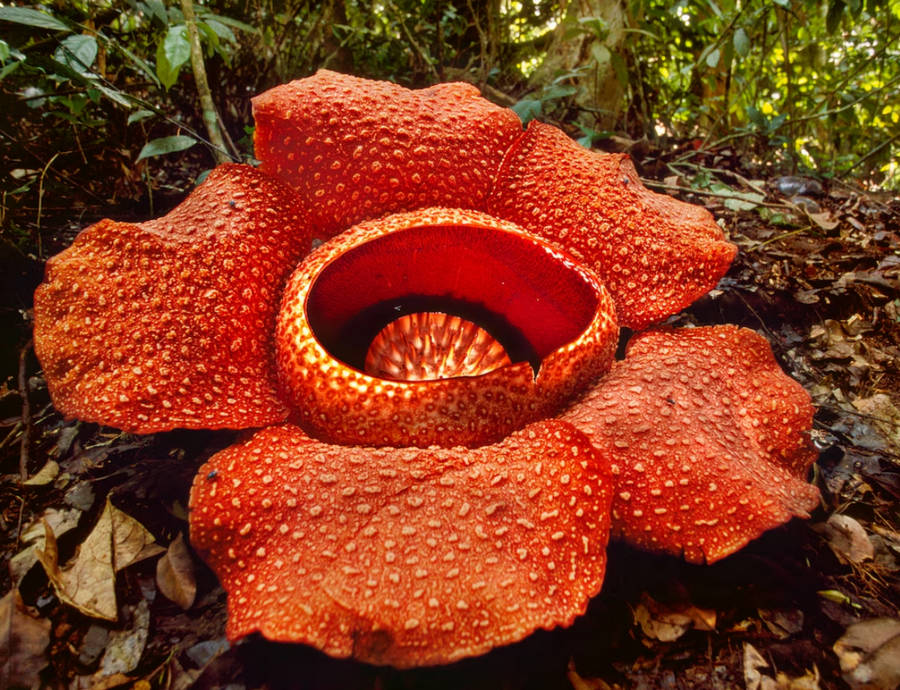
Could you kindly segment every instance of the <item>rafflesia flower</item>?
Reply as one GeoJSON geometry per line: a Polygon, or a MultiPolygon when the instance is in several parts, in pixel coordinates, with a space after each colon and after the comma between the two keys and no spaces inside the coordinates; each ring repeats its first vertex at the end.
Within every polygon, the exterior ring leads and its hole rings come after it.
{"type": "Polygon", "coordinates": [[[258,631],[269,639],[312,644],[329,654],[402,667],[445,663],[521,639],[536,629],[570,624],[601,587],[609,535],[698,562],[719,560],[770,528],[813,509],[818,492],[802,478],[815,457],[808,439],[812,410],[807,393],[781,372],[764,338],[738,327],[642,330],[703,296],[727,269],[735,251],[706,211],[645,190],[627,156],[592,153],[547,124],[522,129],[515,114],[486,101],[468,84],[443,84],[417,91],[325,72],[265,92],[254,100],[259,168],[223,164],[170,215],[137,225],[103,220],[48,263],[45,282],[35,294],[35,346],[56,405],[64,414],[142,434],[177,428],[262,429],[212,457],[197,475],[191,494],[191,539],[228,591],[230,639],[258,631]],[[614,361],[619,325],[635,330],[623,361],[614,361]]]}

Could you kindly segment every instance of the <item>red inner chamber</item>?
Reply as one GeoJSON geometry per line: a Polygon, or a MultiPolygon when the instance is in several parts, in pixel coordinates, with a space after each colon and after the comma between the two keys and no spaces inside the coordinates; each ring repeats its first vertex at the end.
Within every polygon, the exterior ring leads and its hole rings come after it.
{"type": "Polygon", "coordinates": [[[306,306],[308,320],[318,340],[335,356],[360,370],[367,347],[376,334],[387,324],[403,314],[427,311],[443,311],[475,322],[494,336],[505,348],[513,361],[531,361],[536,370],[545,356],[579,336],[589,326],[599,304],[595,286],[573,263],[527,235],[479,227],[454,225],[409,228],[363,243],[340,256],[323,270],[310,289],[306,306]]]}

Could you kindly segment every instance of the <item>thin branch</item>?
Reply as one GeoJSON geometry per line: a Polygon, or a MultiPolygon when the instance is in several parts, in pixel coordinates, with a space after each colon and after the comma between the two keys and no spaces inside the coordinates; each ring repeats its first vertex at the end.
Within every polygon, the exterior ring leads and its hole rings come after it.
{"type": "Polygon", "coordinates": [[[641,178],[641,181],[647,186],[665,190],[697,194],[701,196],[738,200],[758,206],[796,211],[800,210],[797,206],[788,202],[781,203],[760,201],[752,201],[738,194],[732,194],[696,189],[679,185],[674,185],[663,183],[650,179],[641,178]]]}
{"type": "Polygon", "coordinates": [[[60,152],[56,152],[43,168],[39,177],[38,194],[38,204],[36,221],[37,245],[38,258],[42,258],[42,243],[40,231],[41,225],[42,206],[44,191],[43,187],[46,174],[49,168],[60,154],[60,152]]]}
{"type": "Polygon", "coordinates": [[[840,177],[844,177],[868,160],[878,154],[881,150],[890,145],[894,142],[900,139],[900,133],[898,133],[883,142],[871,150],[865,155],[861,157],[851,166],[846,170],[840,173],[840,177]]]}
{"type": "Polygon", "coordinates": [[[396,14],[400,25],[409,43],[414,49],[425,66],[436,80],[440,80],[440,75],[429,57],[415,39],[413,35],[410,31],[405,22],[403,13],[392,2],[391,8],[396,14]]]}
{"type": "Polygon", "coordinates": [[[22,402],[22,412],[21,416],[22,430],[19,463],[20,482],[24,483],[28,478],[28,470],[31,430],[32,426],[30,400],[28,392],[28,384],[26,372],[26,364],[27,354],[33,342],[29,340],[21,349],[19,353],[18,372],[18,387],[22,402]]]}

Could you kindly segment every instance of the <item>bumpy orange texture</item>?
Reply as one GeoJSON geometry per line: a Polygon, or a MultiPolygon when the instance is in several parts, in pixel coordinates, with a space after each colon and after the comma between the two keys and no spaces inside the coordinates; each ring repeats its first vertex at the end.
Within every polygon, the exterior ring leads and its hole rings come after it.
{"type": "Polygon", "coordinates": [[[796,516],[807,517],[819,502],[819,491],[804,479],[817,455],[809,439],[813,410],[808,393],[779,369],[766,340],[751,330],[728,326],[641,333],[631,341],[627,355],[586,397],[560,417],[583,431],[601,452],[611,456],[616,489],[613,507],[613,534],[648,549],[682,555],[690,562],[713,562],[734,552],[762,533],[796,516]]]}
{"type": "Polygon", "coordinates": [[[713,288],[736,253],[706,210],[645,189],[627,156],[604,154],[583,149],[558,128],[533,122],[524,134],[517,115],[480,97],[476,87],[458,82],[412,91],[391,83],[367,80],[322,70],[311,76],[272,89],[254,98],[256,152],[265,171],[286,180],[310,203],[316,228],[323,240],[359,221],[394,212],[433,206],[449,206],[488,211],[558,244],[596,271],[615,298],[620,324],[637,330],[677,312],[713,288]]]}
{"type": "Polygon", "coordinates": [[[309,643],[331,655],[402,667],[447,663],[522,639],[536,629],[570,625],[600,588],[604,574],[611,488],[605,464],[599,462],[586,438],[568,424],[553,421],[532,425],[494,446],[476,450],[460,448],[426,450],[330,446],[310,439],[293,426],[269,427],[243,443],[217,453],[197,474],[191,496],[191,542],[216,572],[228,594],[228,637],[233,640],[258,630],[270,640],[309,643]]]}
{"type": "Polygon", "coordinates": [[[276,334],[280,381],[303,427],[321,439],[336,443],[372,445],[477,445],[495,441],[530,422],[553,415],[566,400],[592,382],[611,366],[618,334],[612,300],[593,275],[557,249],[512,225],[475,211],[430,208],[366,222],[324,244],[303,261],[286,286],[276,334]],[[478,376],[425,381],[396,381],[372,377],[362,371],[362,360],[354,367],[337,359],[325,344],[339,345],[353,334],[352,317],[382,303],[402,308],[409,295],[485,306],[489,312],[502,315],[531,344],[540,362],[537,376],[527,360],[478,376]]]}
{"type": "Polygon", "coordinates": [[[418,91],[323,71],[254,98],[261,171],[238,165],[222,165],[172,213],[140,225],[105,220],[84,231],[70,248],[48,262],[45,281],[36,292],[34,341],[55,405],[67,415],[143,434],[176,428],[244,428],[297,420],[305,427],[272,426],[214,456],[195,479],[191,500],[191,540],[228,590],[230,639],[258,631],[273,640],[307,642],[331,654],[402,667],[446,663],[521,639],[536,629],[570,624],[601,586],[611,518],[615,534],[644,547],[682,555],[692,562],[717,561],[771,527],[814,509],[819,493],[802,479],[815,456],[808,437],[812,412],[809,396],[782,373],[762,337],[730,326],[638,334],[609,373],[619,324],[639,329],[678,311],[715,285],[735,253],[706,211],[645,190],[628,158],[583,150],[556,128],[533,123],[524,133],[514,113],[483,100],[468,84],[444,84],[418,91]],[[442,301],[490,318],[508,340],[526,341],[515,363],[484,375],[432,381],[390,381],[364,375],[365,341],[356,355],[342,351],[366,318],[386,307],[391,317],[441,308],[442,301]],[[317,239],[328,238],[360,221],[365,222],[327,243],[300,263],[317,239]],[[585,395],[555,420],[524,425],[553,414],[580,392],[585,395]],[[372,448],[376,446],[441,444],[444,448],[372,448]]]}
{"type": "Polygon", "coordinates": [[[56,407],[67,416],[107,424],[127,431],[146,433],[177,428],[246,428],[283,421],[288,413],[277,389],[274,362],[274,326],[282,285],[300,257],[310,251],[311,233],[301,202],[287,186],[248,166],[222,165],[168,216],[136,225],[105,220],[83,231],[69,248],[47,262],[45,281],[35,293],[34,345],[56,407]]]}
{"type": "Polygon", "coordinates": [[[641,182],[630,159],[626,155],[600,154],[579,146],[563,132],[551,126],[534,122],[507,155],[488,202],[487,211],[561,245],[596,272],[615,298],[620,324],[637,330],[683,309],[715,286],[735,256],[736,247],[727,242],[708,210],[649,191],[641,182]]]}
{"type": "Polygon", "coordinates": [[[393,212],[432,206],[482,208],[506,151],[523,129],[517,115],[480,97],[478,89],[466,83],[444,83],[414,92],[392,83],[362,79],[321,69],[313,76],[278,86],[254,98],[255,150],[264,170],[285,180],[304,196],[313,210],[312,218],[324,239],[360,221],[393,212]]]}

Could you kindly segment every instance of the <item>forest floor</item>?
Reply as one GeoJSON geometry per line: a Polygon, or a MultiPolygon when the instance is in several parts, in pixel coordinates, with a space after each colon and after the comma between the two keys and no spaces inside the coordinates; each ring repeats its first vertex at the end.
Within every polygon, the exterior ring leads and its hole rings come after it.
{"type": "MultiPolygon", "coordinates": [[[[225,596],[213,575],[185,546],[187,493],[198,466],[237,437],[233,432],[173,432],[140,437],[62,418],[54,409],[30,346],[29,299],[42,274],[42,261],[68,244],[78,229],[105,215],[135,221],[151,216],[148,204],[129,201],[142,182],[136,177],[126,192],[103,190],[99,179],[69,171],[81,188],[48,177],[49,200],[40,211],[26,201],[10,208],[19,236],[5,235],[0,246],[0,472],[0,686],[39,685],[54,688],[500,688],[515,689],[694,688],[895,688],[900,681],[900,261],[900,201],[838,182],[763,177],[727,150],[694,155],[687,149],[638,161],[649,184],[712,210],[741,252],[718,288],[671,321],[676,324],[741,324],[766,335],[784,369],[806,387],[817,407],[813,437],[821,454],[811,479],[822,492],[822,504],[809,521],[793,521],[713,566],[697,566],[613,544],[604,589],[571,629],[538,632],[520,643],[451,666],[403,672],[332,659],[306,647],[274,644],[255,638],[229,647],[224,638],[225,596]],[[113,608],[115,623],[81,613],[87,601],[113,608]],[[80,592],[65,587],[74,567],[81,578],[80,592]],[[113,575],[110,548],[124,567],[113,575]],[[172,599],[187,602],[193,586],[197,595],[185,610],[172,599]],[[124,202],[103,205],[115,194],[124,202]]],[[[156,163],[154,215],[161,214],[184,194],[202,162],[186,156],[178,163],[156,163]]]]}

